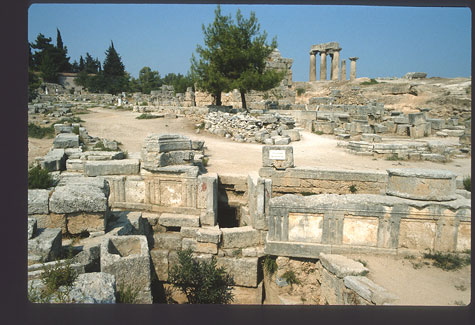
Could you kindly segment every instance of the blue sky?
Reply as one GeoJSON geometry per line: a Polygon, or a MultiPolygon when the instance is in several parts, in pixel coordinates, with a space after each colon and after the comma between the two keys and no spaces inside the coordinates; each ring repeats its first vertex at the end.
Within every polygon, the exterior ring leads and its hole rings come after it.
{"type": "MultiPolygon", "coordinates": [[[[221,5],[222,12],[234,16],[238,7],[246,18],[251,10],[255,12],[262,29],[268,33],[268,40],[277,35],[278,48],[283,56],[294,60],[292,68],[294,81],[308,81],[309,67],[309,50],[312,44],[337,41],[342,49],[340,59],[347,59],[347,73],[349,74],[349,57],[357,56],[357,77],[400,77],[410,71],[427,72],[429,77],[469,77],[471,73],[471,11],[467,8],[421,8],[399,7],[278,5],[221,5]]],[[[207,25],[213,21],[216,5],[110,4],[33,4],[28,11],[28,40],[33,43],[39,32],[52,39],[52,43],[56,45],[56,28],[60,29],[62,38],[72,62],[87,52],[103,61],[111,40],[121,57],[127,71],[136,77],[141,67],[148,66],[159,71],[161,77],[170,72],[186,74],[190,67],[190,59],[198,44],[203,44],[202,24],[207,25]]]]}

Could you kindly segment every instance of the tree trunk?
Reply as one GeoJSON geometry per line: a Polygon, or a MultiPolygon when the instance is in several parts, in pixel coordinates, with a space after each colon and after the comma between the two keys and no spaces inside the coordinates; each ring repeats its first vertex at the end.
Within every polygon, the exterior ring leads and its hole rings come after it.
{"type": "Polygon", "coordinates": [[[242,104],[242,108],[246,110],[248,112],[247,106],[245,98],[245,92],[241,90],[240,92],[242,104]]]}
{"type": "Polygon", "coordinates": [[[216,93],[214,97],[215,97],[216,105],[216,106],[220,106],[222,105],[221,98],[221,92],[217,92],[219,93],[216,93]]]}

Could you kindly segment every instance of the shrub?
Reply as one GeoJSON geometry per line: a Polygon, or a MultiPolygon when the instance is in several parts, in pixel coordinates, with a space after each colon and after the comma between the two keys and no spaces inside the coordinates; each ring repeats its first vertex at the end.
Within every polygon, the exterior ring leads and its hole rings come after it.
{"type": "Polygon", "coordinates": [[[307,91],[303,88],[297,88],[296,91],[298,96],[300,96],[306,92],[307,91]]]}
{"type": "Polygon", "coordinates": [[[53,125],[52,125],[48,127],[40,127],[33,123],[29,123],[28,126],[28,137],[35,138],[45,138],[43,137],[51,138],[53,137],[55,132],[54,129],[53,125]]]}
{"type": "Polygon", "coordinates": [[[275,258],[270,256],[271,255],[266,255],[263,260],[262,262],[264,271],[269,275],[270,275],[274,274],[277,270],[278,267],[275,258]]]}
{"type": "Polygon", "coordinates": [[[136,117],[136,119],[152,119],[160,117],[152,114],[145,113],[142,113],[142,114],[136,117]]]}
{"type": "Polygon", "coordinates": [[[297,278],[294,272],[290,270],[291,271],[286,271],[282,276],[282,277],[285,281],[291,285],[296,284],[301,284],[300,280],[297,278]]]}
{"type": "Polygon", "coordinates": [[[195,129],[203,130],[205,127],[205,123],[203,120],[200,124],[196,124],[195,127],[195,129]]]}
{"type": "Polygon", "coordinates": [[[72,117],[63,118],[56,122],[58,124],[64,124],[81,123],[85,121],[79,117],[74,116],[72,117]]]}
{"type": "Polygon", "coordinates": [[[46,189],[52,186],[52,179],[50,175],[47,170],[43,169],[39,166],[35,166],[28,171],[28,188],[31,189],[46,189]]]}
{"type": "Polygon", "coordinates": [[[351,193],[356,193],[357,191],[357,189],[355,185],[351,185],[349,188],[349,189],[351,193]]]}
{"type": "Polygon", "coordinates": [[[319,135],[323,135],[323,131],[315,131],[312,133],[319,135]]]}
{"type": "Polygon", "coordinates": [[[465,189],[466,190],[470,192],[471,192],[471,176],[470,176],[463,178],[463,185],[465,189]]]}
{"type": "Polygon", "coordinates": [[[134,289],[128,286],[120,285],[119,284],[116,294],[116,303],[131,304],[135,303],[138,295],[139,291],[138,289],[134,289]]]}
{"type": "Polygon", "coordinates": [[[191,250],[183,250],[178,252],[178,264],[174,265],[169,275],[169,281],[176,288],[185,294],[190,304],[225,304],[229,303],[233,300],[232,287],[234,283],[233,277],[226,273],[224,267],[216,267],[216,261],[214,257],[209,261],[197,261],[193,259],[191,250]]]}
{"type": "Polygon", "coordinates": [[[456,270],[461,268],[467,265],[471,264],[471,259],[470,255],[466,256],[467,257],[462,257],[458,254],[452,253],[446,253],[438,252],[432,253],[424,253],[424,258],[434,260],[433,265],[444,270],[456,270]]]}
{"type": "Polygon", "coordinates": [[[385,159],[389,161],[396,161],[405,160],[397,155],[399,154],[394,153],[390,156],[387,156],[385,159]]]}
{"type": "Polygon", "coordinates": [[[74,132],[72,133],[79,135],[79,127],[77,126],[75,126],[72,131],[74,132]]]}
{"type": "Polygon", "coordinates": [[[370,79],[370,81],[366,81],[361,83],[361,85],[370,85],[379,84],[377,83],[379,82],[374,79],[370,79]]]}
{"type": "Polygon", "coordinates": [[[209,158],[207,157],[203,157],[202,160],[202,164],[204,167],[208,166],[209,160],[209,158]]]}
{"type": "Polygon", "coordinates": [[[73,284],[78,276],[77,272],[71,267],[72,261],[70,254],[70,258],[66,259],[65,263],[61,263],[58,261],[52,265],[44,266],[40,279],[43,285],[42,289],[35,290],[31,287],[29,288],[28,297],[31,302],[38,303],[48,303],[52,302],[63,303],[67,303],[71,302],[69,295],[73,284]]]}

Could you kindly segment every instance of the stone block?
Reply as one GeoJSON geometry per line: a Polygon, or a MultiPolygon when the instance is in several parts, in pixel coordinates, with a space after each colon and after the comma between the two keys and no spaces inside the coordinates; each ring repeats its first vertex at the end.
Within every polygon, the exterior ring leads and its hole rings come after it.
{"type": "Polygon", "coordinates": [[[28,218],[28,229],[27,227],[28,233],[28,239],[32,239],[32,237],[36,234],[37,228],[37,220],[34,218],[28,218]]]}
{"type": "Polygon", "coordinates": [[[130,175],[139,173],[139,159],[124,159],[122,160],[96,161],[86,161],[84,167],[85,174],[88,176],[115,175],[130,175]]]}
{"type": "Polygon", "coordinates": [[[291,141],[300,141],[300,132],[297,130],[294,129],[290,130],[283,130],[281,135],[289,137],[291,141]]]}
{"type": "Polygon", "coordinates": [[[263,298],[263,281],[255,288],[233,286],[232,291],[234,295],[234,299],[232,303],[238,305],[242,304],[247,305],[261,305],[263,298]]]}
{"type": "Polygon", "coordinates": [[[63,234],[67,234],[66,221],[66,215],[64,214],[60,214],[48,213],[50,214],[32,215],[37,221],[37,224],[38,228],[61,228],[63,234]]]}
{"type": "Polygon", "coordinates": [[[50,198],[49,203],[49,210],[54,213],[67,213],[90,212],[95,212],[95,213],[108,211],[108,199],[102,188],[87,184],[72,184],[64,186],[57,186],[50,198]]]}
{"type": "Polygon", "coordinates": [[[198,242],[209,243],[213,243],[217,244],[220,242],[221,238],[222,231],[217,227],[202,227],[204,228],[199,228],[197,232],[196,233],[196,238],[198,242]]]}
{"type": "Polygon", "coordinates": [[[49,205],[48,205],[50,190],[42,189],[28,189],[28,215],[37,214],[49,214],[49,205]]]}
{"type": "Polygon", "coordinates": [[[445,128],[445,120],[441,119],[438,119],[428,118],[427,121],[428,122],[431,124],[431,129],[436,130],[441,130],[445,128]]]}
{"type": "Polygon", "coordinates": [[[410,134],[410,125],[408,124],[397,124],[396,130],[396,134],[402,136],[409,136],[410,134]]]}
{"type": "Polygon", "coordinates": [[[447,129],[443,129],[442,132],[446,134],[450,137],[459,137],[463,136],[465,132],[464,130],[460,130],[454,129],[455,130],[447,129]]]}
{"type": "Polygon", "coordinates": [[[79,135],[78,135],[71,133],[59,133],[55,138],[53,142],[53,147],[57,149],[62,148],[62,149],[67,148],[78,148],[79,146],[79,135]]]}
{"type": "Polygon", "coordinates": [[[182,248],[182,238],[180,234],[181,233],[155,233],[153,237],[154,239],[154,248],[161,249],[174,250],[178,250],[182,248]]]}
{"type": "Polygon", "coordinates": [[[431,154],[425,153],[427,154],[422,153],[421,156],[421,160],[425,160],[429,161],[438,162],[442,163],[447,162],[447,158],[445,155],[441,154],[431,154]]]}
{"type": "Polygon", "coordinates": [[[163,134],[159,135],[153,134],[146,137],[144,141],[143,149],[146,149],[146,151],[157,152],[157,153],[173,151],[184,150],[192,150],[192,142],[188,137],[176,134],[163,134]]]}
{"type": "Polygon", "coordinates": [[[435,238],[436,234],[436,226],[435,222],[430,222],[426,220],[422,220],[402,219],[400,223],[399,230],[399,238],[398,240],[400,248],[416,249],[420,250],[427,249],[434,249],[435,238]]]}
{"type": "Polygon", "coordinates": [[[284,169],[294,167],[293,148],[292,146],[262,146],[262,167],[273,167],[277,169],[284,169]]]}
{"type": "Polygon", "coordinates": [[[232,258],[228,257],[217,257],[217,267],[224,267],[227,273],[233,276],[236,285],[246,287],[258,287],[258,258],[256,257],[232,258]]]}
{"type": "Polygon", "coordinates": [[[74,235],[78,235],[86,231],[90,233],[100,231],[104,231],[107,223],[107,216],[103,213],[73,213],[66,216],[67,224],[66,222],[67,232],[74,235]]]}
{"type": "Polygon", "coordinates": [[[101,272],[109,273],[115,276],[117,288],[138,290],[136,303],[148,304],[152,304],[151,283],[151,271],[149,251],[147,241],[145,236],[112,236],[105,239],[101,244],[101,257],[100,261],[101,267],[101,272]]]}
{"type": "Polygon", "coordinates": [[[449,171],[440,170],[418,169],[390,169],[388,172],[388,181],[387,194],[417,200],[426,200],[445,201],[452,200],[456,198],[455,190],[456,186],[456,175],[449,171]]]}
{"type": "Polygon", "coordinates": [[[196,253],[211,254],[216,255],[218,251],[218,249],[217,244],[213,243],[198,242],[197,240],[190,238],[184,238],[182,242],[182,248],[183,250],[190,249],[194,252],[196,253]]]}
{"type": "Polygon", "coordinates": [[[184,238],[196,238],[198,230],[202,228],[196,227],[181,227],[180,230],[180,235],[184,238]]]}
{"type": "Polygon", "coordinates": [[[366,277],[362,276],[348,276],[344,278],[344,283],[346,287],[356,292],[359,296],[368,301],[378,305],[388,304],[395,301],[398,297],[392,294],[385,289],[380,286],[376,284],[366,277]]]}
{"type": "Polygon", "coordinates": [[[244,226],[246,227],[228,228],[221,228],[222,234],[222,241],[221,248],[240,248],[259,245],[259,232],[250,226],[244,226]]]}
{"type": "Polygon", "coordinates": [[[374,134],[369,134],[363,133],[361,136],[361,141],[369,142],[373,142],[380,143],[382,141],[382,137],[378,135],[374,134]]]}
{"type": "Polygon", "coordinates": [[[424,137],[426,133],[426,128],[425,124],[420,124],[418,125],[409,127],[409,134],[411,137],[411,138],[415,139],[424,137]]]}
{"type": "Polygon", "coordinates": [[[409,124],[413,126],[421,125],[426,123],[426,121],[425,117],[423,113],[409,113],[408,116],[409,124]]]}
{"type": "Polygon", "coordinates": [[[356,217],[349,215],[345,217],[343,223],[343,236],[342,243],[344,244],[362,246],[376,246],[377,244],[378,233],[379,219],[375,217],[356,217]]]}
{"type": "Polygon", "coordinates": [[[339,278],[343,278],[351,275],[356,276],[368,274],[369,270],[360,263],[341,255],[330,254],[320,253],[320,261],[323,266],[330,272],[335,275],[339,278]]]}
{"type": "Polygon", "coordinates": [[[166,227],[199,227],[200,225],[200,220],[199,216],[191,215],[178,214],[166,213],[162,213],[159,219],[159,224],[166,227]]]}
{"type": "Polygon", "coordinates": [[[291,141],[290,137],[277,136],[273,136],[272,138],[274,142],[275,145],[288,145],[291,141]]]}
{"type": "Polygon", "coordinates": [[[36,256],[40,260],[44,262],[51,261],[56,259],[60,257],[61,252],[62,242],[61,229],[57,228],[46,228],[42,229],[37,229],[36,234],[32,239],[28,240],[28,255],[36,256]]]}
{"type": "Polygon", "coordinates": [[[73,172],[83,172],[84,170],[84,161],[80,159],[68,159],[66,162],[66,170],[73,172]]]}
{"type": "Polygon", "coordinates": [[[66,157],[65,150],[63,149],[51,149],[43,158],[40,162],[40,167],[49,171],[60,171],[65,170],[66,166],[66,157]]]}
{"type": "Polygon", "coordinates": [[[298,242],[311,242],[320,243],[322,239],[323,221],[324,217],[323,214],[317,214],[289,213],[288,218],[288,235],[289,241],[298,242]]]}
{"type": "Polygon", "coordinates": [[[79,155],[79,159],[84,160],[91,160],[95,161],[102,160],[118,160],[125,159],[125,155],[123,152],[119,151],[87,151],[85,152],[84,152],[79,155]]]}
{"type": "Polygon", "coordinates": [[[151,262],[159,281],[167,281],[168,279],[168,256],[169,252],[168,250],[158,249],[152,249],[151,251],[150,249],[151,262]]]}
{"type": "Polygon", "coordinates": [[[399,115],[401,116],[398,116],[391,119],[393,120],[395,124],[410,124],[409,121],[409,120],[408,116],[403,115],[399,115]]]}
{"type": "Polygon", "coordinates": [[[116,303],[116,283],[114,275],[102,272],[93,272],[91,273],[85,273],[79,275],[73,284],[68,296],[70,300],[76,303],[95,304],[111,304],[116,303]]]}

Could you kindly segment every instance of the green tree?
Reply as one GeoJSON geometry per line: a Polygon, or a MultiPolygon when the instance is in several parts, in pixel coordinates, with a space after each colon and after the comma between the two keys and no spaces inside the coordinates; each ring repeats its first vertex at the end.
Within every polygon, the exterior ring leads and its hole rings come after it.
{"type": "Polygon", "coordinates": [[[189,303],[194,304],[226,304],[232,302],[233,298],[232,289],[234,282],[233,277],[226,273],[224,267],[216,267],[216,261],[214,257],[209,261],[198,261],[193,259],[191,249],[178,252],[179,265],[174,265],[169,275],[169,280],[172,284],[186,295],[189,303]]]}
{"type": "Polygon", "coordinates": [[[154,71],[149,67],[144,67],[139,71],[138,84],[141,92],[145,94],[150,94],[150,91],[159,89],[162,84],[162,79],[161,81],[160,75],[158,71],[154,71]]]}
{"type": "Polygon", "coordinates": [[[112,40],[111,45],[105,53],[106,57],[103,65],[103,69],[100,75],[103,78],[102,83],[105,87],[104,90],[112,94],[116,94],[122,91],[127,90],[128,86],[128,76],[125,71],[125,69],[120,56],[115,49],[112,40]]]}
{"type": "MultiPolygon", "coordinates": [[[[267,90],[277,86],[284,76],[282,72],[266,69],[266,60],[270,54],[277,46],[276,37],[267,45],[267,32],[260,32],[260,25],[253,11],[249,19],[245,19],[239,9],[236,14],[236,22],[229,16],[222,16],[219,5],[215,12],[215,21],[206,28],[203,26],[205,48],[198,45],[197,52],[200,56],[199,60],[192,56],[192,71],[197,78],[199,87],[212,93],[216,97],[220,96],[220,91],[228,91],[232,89],[238,89],[241,95],[243,109],[247,109],[245,94],[251,90],[267,90]]],[[[218,106],[221,101],[216,101],[218,106]]]]}
{"type": "Polygon", "coordinates": [[[190,73],[189,73],[185,76],[179,73],[178,74],[172,73],[168,73],[162,80],[163,84],[170,85],[174,86],[175,93],[185,93],[188,87],[192,87],[194,86],[194,82],[192,77],[190,73]]]}

